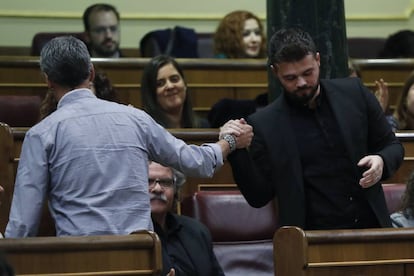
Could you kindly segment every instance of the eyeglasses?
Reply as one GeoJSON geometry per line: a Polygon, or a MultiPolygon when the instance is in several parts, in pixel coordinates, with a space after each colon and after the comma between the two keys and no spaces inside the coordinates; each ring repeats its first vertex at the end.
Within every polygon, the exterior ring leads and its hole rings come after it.
{"type": "Polygon", "coordinates": [[[169,188],[173,187],[175,180],[170,178],[162,179],[158,178],[154,179],[150,179],[152,178],[148,179],[149,187],[150,188],[154,188],[156,184],[158,184],[163,188],[169,188]]]}
{"type": "Polygon", "coordinates": [[[102,26],[91,29],[91,31],[99,35],[105,34],[108,30],[109,31],[112,33],[117,33],[118,31],[118,25],[115,25],[111,26],[102,26]]]}

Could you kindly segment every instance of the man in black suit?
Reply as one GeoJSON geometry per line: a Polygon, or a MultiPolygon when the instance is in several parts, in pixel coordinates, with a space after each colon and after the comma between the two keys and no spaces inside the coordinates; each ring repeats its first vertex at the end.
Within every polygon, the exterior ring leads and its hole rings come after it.
{"type": "Polygon", "coordinates": [[[149,188],[151,203],[151,214],[154,225],[154,229],[161,241],[162,246],[163,264],[163,275],[170,273],[169,275],[198,275],[202,276],[217,275],[224,275],[214,253],[211,236],[207,228],[200,222],[192,218],[178,215],[174,213],[178,197],[179,188],[184,184],[185,178],[183,174],[169,167],[165,167],[155,162],[150,162],[149,167],[149,188]],[[175,270],[172,273],[171,269],[175,270]]]}
{"type": "MultiPolygon", "coordinates": [[[[309,34],[298,28],[280,29],[273,35],[269,47],[269,65],[285,90],[282,95],[272,103],[249,117],[247,121],[253,128],[255,134],[249,150],[237,150],[228,157],[233,169],[233,174],[239,188],[249,203],[255,207],[261,207],[273,199],[277,200],[281,225],[292,225],[307,229],[344,229],[382,227],[392,227],[380,181],[389,177],[398,169],[403,160],[404,150],[391,129],[375,96],[363,86],[358,78],[319,80],[320,56],[312,39],[309,34]]],[[[226,123],[230,124],[245,121],[236,120],[226,123]]]]}

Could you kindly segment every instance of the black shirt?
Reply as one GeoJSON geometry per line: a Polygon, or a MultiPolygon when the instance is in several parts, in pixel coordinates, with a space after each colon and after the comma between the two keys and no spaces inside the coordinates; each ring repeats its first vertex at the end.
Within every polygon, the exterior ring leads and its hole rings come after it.
{"type": "Polygon", "coordinates": [[[339,229],[380,227],[377,219],[364,195],[363,189],[359,184],[359,180],[362,176],[362,170],[357,167],[350,158],[341,133],[327,98],[322,89],[316,101],[316,108],[312,109],[306,106],[300,106],[290,103],[290,116],[301,160],[304,183],[306,205],[306,229],[339,229]]]}
{"type": "Polygon", "coordinates": [[[162,247],[163,269],[162,275],[167,275],[171,268],[175,268],[175,276],[193,275],[197,275],[197,272],[185,247],[184,247],[177,234],[183,226],[178,223],[172,215],[168,212],[166,219],[166,225],[167,231],[166,232],[153,220],[154,230],[160,238],[162,247]]]}

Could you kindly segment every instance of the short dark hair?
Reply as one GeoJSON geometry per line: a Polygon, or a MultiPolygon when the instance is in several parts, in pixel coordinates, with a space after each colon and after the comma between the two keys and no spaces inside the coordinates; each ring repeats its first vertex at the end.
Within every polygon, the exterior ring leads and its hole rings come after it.
{"type": "Polygon", "coordinates": [[[84,42],[72,36],[60,36],[49,41],[42,49],[40,55],[40,65],[41,71],[47,75],[48,79],[60,85],[61,86],[73,89],[84,81],[89,78],[93,67],[88,50],[84,42]]]}
{"type": "Polygon", "coordinates": [[[414,31],[410,30],[401,30],[389,36],[385,42],[383,48],[379,54],[379,58],[414,58],[414,31]]]}
{"type": "Polygon", "coordinates": [[[297,27],[290,28],[283,28],[274,33],[270,40],[269,45],[268,65],[276,64],[282,62],[291,62],[298,61],[302,59],[307,55],[311,54],[316,55],[317,52],[315,44],[310,34],[301,29],[297,27]]]}
{"type": "Polygon", "coordinates": [[[115,7],[109,4],[97,3],[99,4],[94,4],[90,6],[85,10],[83,14],[83,18],[84,30],[88,32],[89,32],[90,28],[89,19],[91,13],[95,11],[110,11],[114,12],[117,18],[117,19],[119,23],[120,17],[119,13],[115,7]]]}

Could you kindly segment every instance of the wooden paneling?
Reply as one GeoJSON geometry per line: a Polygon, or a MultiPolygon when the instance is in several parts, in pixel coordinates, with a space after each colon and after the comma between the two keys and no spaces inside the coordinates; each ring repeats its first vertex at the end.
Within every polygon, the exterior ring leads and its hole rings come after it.
{"type": "Polygon", "coordinates": [[[370,229],[315,231],[305,231],[296,227],[282,227],[274,235],[274,258],[276,271],[278,276],[329,276],[352,275],[383,276],[391,275],[395,276],[412,275],[414,263],[414,229],[408,228],[393,229],[395,228],[370,229]]]}
{"type": "Polygon", "coordinates": [[[7,261],[13,268],[17,275],[73,275],[160,275],[162,268],[161,243],[158,237],[155,233],[148,231],[142,231],[136,234],[126,235],[67,237],[35,237],[19,239],[15,239],[9,238],[0,240],[0,249],[3,253],[7,261]]]}
{"type": "MultiPolygon", "coordinates": [[[[195,111],[205,114],[215,102],[223,98],[242,99],[253,99],[258,95],[267,91],[267,73],[265,60],[237,60],[215,59],[176,59],[183,69],[195,111]]],[[[47,88],[40,70],[38,57],[26,57],[18,56],[0,57],[0,95],[39,95],[44,96],[47,88]]],[[[137,107],[142,107],[140,91],[140,86],[143,69],[148,62],[149,58],[126,58],[114,59],[92,58],[93,63],[96,69],[103,70],[108,76],[115,88],[122,103],[131,104],[137,107]]]]}
{"type": "Polygon", "coordinates": [[[414,70],[414,59],[355,59],[351,61],[355,68],[359,73],[365,85],[374,90],[375,80],[382,78],[388,83],[389,89],[389,100],[390,108],[394,110],[400,94],[401,94],[403,86],[410,73],[414,70]]]}

